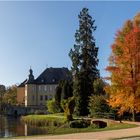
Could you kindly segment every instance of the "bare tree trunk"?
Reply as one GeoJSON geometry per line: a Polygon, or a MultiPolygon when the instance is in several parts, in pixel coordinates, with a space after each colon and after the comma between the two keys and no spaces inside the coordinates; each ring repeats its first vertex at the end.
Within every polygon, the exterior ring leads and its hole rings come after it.
{"type": "Polygon", "coordinates": [[[134,109],[132,112],[132,121],[134,121],[135,123],[136,119],[136,113],[134,109]]]}

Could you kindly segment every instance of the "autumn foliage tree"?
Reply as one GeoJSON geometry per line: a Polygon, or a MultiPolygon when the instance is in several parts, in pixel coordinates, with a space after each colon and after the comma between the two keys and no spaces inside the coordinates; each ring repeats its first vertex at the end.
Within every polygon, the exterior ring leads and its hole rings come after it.
{"type": "Polygon", "coordinates": [[[135,121],[136,113],[140,112],[140,25],[138,21],[140,18],[136,17],[133,21],[127,21],[123,27],[116,35],[115,41],[114,42],[112,46],[112,53],[110,57],[110,65],[106,69],[111,73],[111,77],[110,78],[111,82],[110,86],[106,87],[106,91],[110,94],[109,104],[113,107],[118,108],[119,114],[121,114],[121,115],[125,112],[127,112],[132,113],[132,117],[133,121],[135,121]],[[137,19],[137,23],[136,21],[135,19],[137,19]]]}

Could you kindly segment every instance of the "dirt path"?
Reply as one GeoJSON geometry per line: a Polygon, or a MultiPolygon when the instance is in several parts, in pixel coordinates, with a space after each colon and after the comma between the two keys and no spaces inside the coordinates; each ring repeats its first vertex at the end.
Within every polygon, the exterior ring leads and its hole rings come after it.
{"type": "Polygon", "coordinates": [[[70,140],[77,140],[81,139],[82,140],[82,139],[86,140],[90,139],[95,140],[108,140],[114,138],[128,137],[133,136],[137,136],[139,135],[140,137],[140,122],[125,122],[127,123],[131,123],[139,125],[138,127],[126,129],[116,130],[105,131],[95,132],[80,133],[70,134],[61,135],[49,136],[44,136],[36,137],[28,138],[12,139],[9,140],[50,140],[54,139],[65,140],[69,139],[68,140],[72,139],[70,140]]]}

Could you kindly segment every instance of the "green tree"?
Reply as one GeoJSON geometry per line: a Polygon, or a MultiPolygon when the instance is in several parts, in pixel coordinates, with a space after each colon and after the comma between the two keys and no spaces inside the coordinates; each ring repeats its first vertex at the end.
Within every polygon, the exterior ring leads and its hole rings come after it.
{"type": "Polygon", "coordinates": [[[3,100],[4,93],[6,92],[6,89],[4,85],[0,85],[0,112],[2,112],[4,103],[3,100]]]}
{"type": "Polygon", "coordinates": [[[88,10],[87,8],[83,8],[78,17],[79,19],[79,28],[80,29],[76,30],[75,37],[75,41],[74,48],[70,50],[69,56],[70,56],[72,63],[73,83],[73,93],[75,98],[76,104],[76,108],[75,108],[77,116],[84,116],[88,114],[89,112],[88,107],[89,97],[93,92],[93,81],[97,78],[99,77],[99,72],[97,68],[98,62],[97,53],[98,55],[98,49],[95,45],[95,40],[92,34],[96,29],[96,25],[95,27],[94,24],[95,20],[92,20],[92,17],[89,15],[88,10]]]}
{"type": "Polygon", "coordinates": [[[48,100],[47,103],[48,112],[51,113],[59,113],[60,111],[60,109],[56,103],[54,99],[50,100],[48,100]]]}
{"type": "Polygon", "coordinates": [[[68,98],[73,96],[72,91],[72,85],[70,81],[64,80],[62,86],[61,99],[63,100],[64,99],[68,99],[68,98]]]}
{"type": "Polygon", "coordinates": [[[106,113],[110,111],[110,108],[107,102],[105,97],[102,95],[94,95],[90,97],[89,108],[91,116],[99,117],[97,116],[101,114],[103,113],[106,113]]]}
{"type": "Polygon", "coordinates": [[[17,86],[15,85],[12,86],[7,88],[3,98],[4,103],[7,104],[8,103],[10,105],[16,105],[17,103],[17,86]]]}
{"type": "Polygon", "coordinates": [[[67,120],[68,121],[72,121],[73,119],[73,114],[75,106],[75,101],[74,97],[70,97],[66,100],[67,99],[62,100],[61,105],[64,111],[64,115],[66,116],[67,120]]]}
{"type": "Polygon", "coordinates": [[[55,98],[55,102],[58,108],[60,108],[61,111],[61,105],[60,107],[61,101],[61,95],[62,89],[59,84],[56,89],[55,98]]]}
{"type": "Polygon", "coordinates": [[[4,85],[0,85],[0,95],[4,95],[5,91],[6,91],[6,87],[4,85]]]}
{"type": "Polygon", "coordinates": [[[94,92],[92,93],[94,93],[90,98],[89,106],[90,114],[93,116],[97,116],[103,114],[101,113],[106,113],[110,111],[111,108],[109,106],[107,102],[107,101],[109,97],[107,93],[105,91],[105,87],[108,85],[103,79],[99,78],[97,79],[93,82],[93,86],[94,92]]]}
{"type": "Polygon", "coordinates": [[[72,89],[72,82],[67,80],[63,80],[59,82],[59,84],[56,89],[55,96],[55,102],[58,109],[59,107],[60,112],[64,111],[61,106],[62,105],[60,105],[62,100],[67,100],[68,98],[73,96],[72,89]]]}
{"type": "Polygon", "coordinates": [[[104,89],[107,84],[108,83],[104,83],[106,82],[104,81],[100,78],[96,79],[93,83],[93,87],[94,93],[93,91],[94,95],[105,95],[106,94],[105,89],[104,89]]]}

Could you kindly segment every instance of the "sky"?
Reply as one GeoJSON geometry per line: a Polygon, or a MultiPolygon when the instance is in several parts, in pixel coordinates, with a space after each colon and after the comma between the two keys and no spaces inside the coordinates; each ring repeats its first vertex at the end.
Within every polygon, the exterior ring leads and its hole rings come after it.
{"type": "Polygon", "coordinates": [[[96,46],[100,48],[98,53],[99,63],[98,68],[100,71],[100,75],[105,78],[108,74],[105,69],[108,64],[108,59],[111,53],[111,49],[110,47],[113,42],[115,37],[115,33],[121,28],[126,20],[131,19],[140,11],[140,2],[138,1],[100,1],[68,1],[70,2],[62,1],[41,1],[43,2],[35,1],[25,1],[5,2],[0,1],[0,83],[6,86],[10,86],[14,84],[19,84],[25,80],[29,74],[30,65],[33,70],[36,79],[47,67],[67,67],[70,69],[71,65],[71,61],[68,55],[71,48],[73,48],[75,41],[74,35],[79,26],[78,15],[82,8],[85,7],[89,9],[89,13],[95,21],[95,25],[97,26],[97,30],[93,34],[96,40],[96,46]]]}

